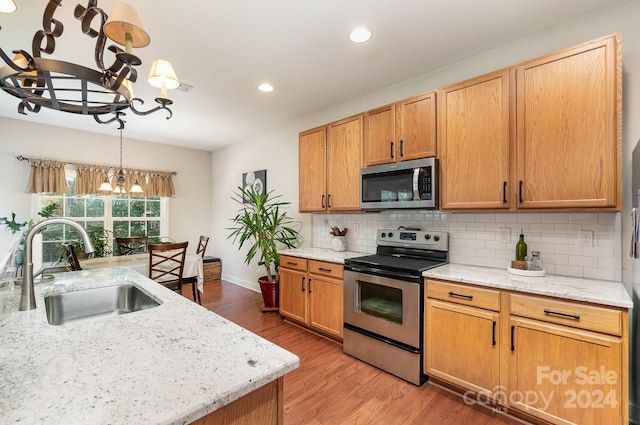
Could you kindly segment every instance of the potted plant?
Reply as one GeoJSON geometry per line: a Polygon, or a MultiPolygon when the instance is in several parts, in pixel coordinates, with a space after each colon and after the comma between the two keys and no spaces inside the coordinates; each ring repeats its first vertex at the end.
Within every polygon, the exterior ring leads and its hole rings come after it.
{"type": "Polygon", "coordinates": [[[245,243],[252,244],[246,254],[245,261],[248,265],[258,254],[259,265],[264,265],[267,274],[258,279],[263,297],[264,305],[263,311],[277,311],[279,304],[279,264],[280,256],[277,250],[284,247],[293,248],[297,245],[298,231],[292,227],[294,221],[280,208],[291,203],[279,200],[280,195],[273,196],[271,192],[262,194],[251,187],[247,189],[238,186],[238,191],[233,193],[232,199],[243,206],[235,217],[231,219],[234,225],[226,230],[232,230],[228,238],[233,238],[233,243],[238,242],[238,249],[242,248],[245,243]]]}

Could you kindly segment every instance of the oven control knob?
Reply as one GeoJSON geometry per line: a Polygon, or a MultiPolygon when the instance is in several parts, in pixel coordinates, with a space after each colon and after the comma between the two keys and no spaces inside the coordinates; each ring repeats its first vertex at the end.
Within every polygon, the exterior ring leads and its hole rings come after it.
{"type": "Polygon", "coordinates": [[[433,240],[437,242],[441,239],[440,238],[439,236],[434,236],[433,240]]]}
{"type": "Polygon", "coordinates": [[[429,234],[425,234],[424,238],[425,240],[429,240],[431,239],[431,235],[429,234]]]}
{"type": "Polygon", "coordinates": [[[384,233],[384,232],[380,234],[381,238],[385,238],[387,236],[386,233],[384,233]]]}
{"type": "Polygon", "coordinates": [[[388,233],[389,238],[392,238],[394,234],[391,232],[388,233]]]}

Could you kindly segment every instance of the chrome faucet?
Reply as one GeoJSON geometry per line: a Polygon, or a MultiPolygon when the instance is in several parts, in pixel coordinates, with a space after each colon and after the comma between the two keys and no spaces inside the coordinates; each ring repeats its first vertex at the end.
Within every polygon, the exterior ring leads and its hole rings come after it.
{"type": "Polygon", "coordinates": [[[92,253],[95,249],[85,229],[77,223],[69,219],[63,218],[50,218],[39,223],[29,230],[25,238],[24,251],[24,267],[21,294],[19,311],[24,311],[36,308],[33,280],[34,280],[33,263],[32,256],[33,258],[32,248],[34,236],[45,227],[54,224],[64,224],[69,225],[77,229],[82,236],[85,247],[85,252],[92,253]]]}

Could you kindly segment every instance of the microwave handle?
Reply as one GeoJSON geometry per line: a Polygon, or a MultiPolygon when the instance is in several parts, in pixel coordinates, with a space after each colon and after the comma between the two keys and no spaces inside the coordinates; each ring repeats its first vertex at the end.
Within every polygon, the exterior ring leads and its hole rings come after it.
{"type": "Polygon", "coordinates": [[[420,190],[419,185],[421,168],[414,168],[413,173],[413,199],[416,200],[422,199],[420,197],[420,190]]]}

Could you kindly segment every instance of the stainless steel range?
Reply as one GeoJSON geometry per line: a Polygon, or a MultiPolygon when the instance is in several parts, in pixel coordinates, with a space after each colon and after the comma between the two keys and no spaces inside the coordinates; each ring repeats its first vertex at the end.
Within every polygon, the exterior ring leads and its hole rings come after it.
{"type": "Polygon", "coordinates": [[[423,315],[424,291],[422,271],[448,263],[448,232],[424,231],[402,227],[398,229],[382,229],[377,231],[377,247],[376,254],[344,260],[344,327],[343,348],[344,352],[419,386],[426,381],[423,373],[424,331],[423,315]]]}

